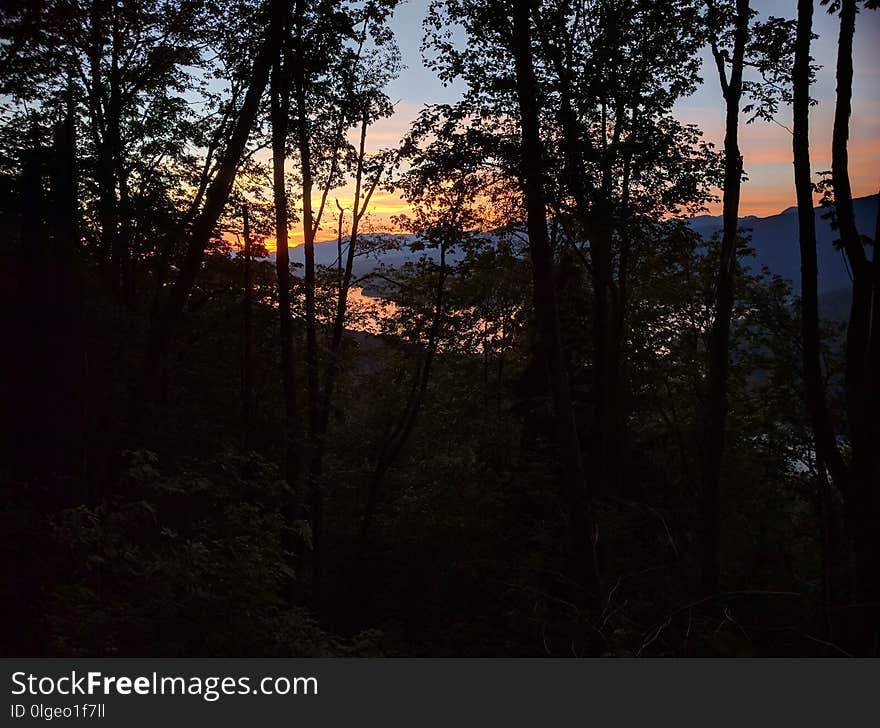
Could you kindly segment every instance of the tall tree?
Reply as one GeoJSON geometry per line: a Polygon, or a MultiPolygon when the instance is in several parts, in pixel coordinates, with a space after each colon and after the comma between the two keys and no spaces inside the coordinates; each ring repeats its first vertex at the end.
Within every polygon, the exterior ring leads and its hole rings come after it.
{"type": "MultiPolygon", "coordinates": [[[[397,50],[386,24],[398,0],[376,0],[342,5],[328,1],[310,4],[298,0],[294,4],[290,43],[288,51],[290,102],[287,112],[291,115],[294,144],[301,187],[301,221],[304,257],[304,290],[306,403],[304,462],[307,494],[304,502],[311,528],[312,586],[313,598],[319,601],[323,558],[322,529],[324,503],[322,473],[325,393],[332,390],[332,381],[321,386],[318,309],[318,276],[314,250],[330,190],[342,184],[354,161],[355,176],[363,176],[363,155],[352,149],[344,135],[353,127],[391,113],[391,107],[380,88],[398,72],[397,50]]],[[[359,224],[368,201],[356,200],[355,225],[359,224]]],[[[351,244],[357,244],[357,226],[351,244]]]]}
{"type": "Polygon", "coordinates": [[[284,38],[276,53],[272,68],[270,93],[272,136],[273,191],[275,217],[276,261],[281,379],[284,404],[283,430],[281,440],[283,444],[283,471],[287,488],[284,507],[286,545],[289,552],[293,553],[298,545],[294,542],[295,523],[300,517],[298,503],[300,497],[301,451],[300,445],[301,429],[295,372],[293,323],[291,309],[291,283],[288,235],[288,201],[285,172],[285,162],[287,154],[288,116],[292,70],[290,66],[292,57],[289,51],[288,26],[285,18],[284,38]]]}
{"type": "Polygon", "coordinates": [[[539,333],[539,343],[550,387],[559,445],[563,460],[563,485],[568,504],[569,536],[577,573],[592,601],[600,598],[601,580],[597,545],[598,535],[593,518],[587,481],[572,403],[568,374],[563,357],[553,271],[553,255],[547,231],[547,214],[544,193],[545,182],[539,124],[538,93],[534,70],[530,14],[526,3],[514,3],[511,42],[516,74],[516,90],[521,126],[521,163],[526,220],[533,271],[533,295],[539,333]]]}
{"type": "MultiPolygon", "coordinates": [[[[699,207],[706,200],[716,164],[697,131],[679,123],[670,114],[675,101],[695,88],[699,34],[694,27],[696,11],[693,3],[619,5],[612,2],[575,3],[550,1],[524,3],[534,30],[531,54],[538,105],[536,111],[545,211],[560,244],[551,244],[551,263],[570,277],[573,261],[578,260],[589,277],[589,301],[577,323],[588,322],[592,347],[580,347],[583,332],[560,325],[561,345],[566,364],[579,377],[588,366],[594,417],[583,417],[582,448],[591,490],[595,493],[618,479],[626,408],[622,394],[625,362],[627,284],[633,274],[632,243],[651,239],[633,234],[650,219],[699,207]],[[625,75],[619,71],[624,65],[633,70],[625,75]]],[[[433,62],[444,81],[460,77],[469,84],[462,103],[434,109],[438,137],[456,123],[478,148],[484,167],[501,179],[523,181],[520,110],[510,22],[512,4],[432,2],[426,40],[436,52],[433,62]],[[445,31],[452,23],[464,26],[468,47],[462,51],[445,31]]]]}
{"type": "Polygon", "coordinates": [[[591,468],[597,491],[618,491],[625,419],[624,386],[627,291],[633,240],[628,231],[640,214],[663,215],[661,198],[674,214],[679,206],[702,202],[701,186],[689,169],[696,144],[691,130],[676,123],[670,114],[675,100],[695,89],[699,36],[695,3],[681,1],[667,4],[598,2],[584,4],[553,1],[533,4],[532,10],[541,43],[545,82],[556,98],[555,113],[561,138],[558,163],[561,168],[559,199],[550,206],[556,219],[566,219],[571,246],[590,242],[587,250],[592,288],[592,362],[595,411],[591,468]],[[683,173],[677,184],[670,185],[662,170],[670,162],[683,173]],[[651,174],[653,183],[651,191],[636,182],[651,174]]]}
{"type": "Polygon", "coordinates": [[[706,411],[706,438],[702,479],[702,508],[703,534],[701,568],[701,590],[706,595],[714,595],[718,589],[720,574],[720,544],[721,474],[727,412],[727,382],[729,363],[731,319],[734,297],[738,218],[743,165],[739,145],[739,118],[743,87],[743,71],[751,11],[748,0],[736,0],[732,49],[728,76],[727,55],[719,48],[717,8],[710,2],[708,18],[711,50],[715,61],[726,110],[724,146],[723,227],[715,294],[714,317],[709,348],[708,389],[706,411]]]}
{"type": "Polygon", "coordinates": [[[81,230],[91,259],[99,261],[112,291],[133,307],[139,264],[155,244],[155,230],[148,230],[147,210],[154,214],[153,225],[168,213],[173,178],[182,179],[189,171],[192,146],[198,146],[203,132],[214,123],[185,102],[184,96],[205,102],[203,108],[214,110],[214,94],[202,85],[200,76],[210,65],[204,48],[217,46],[217,20],[209,3],[196,0],[175,6],[156,0],[134,3],[54,0],[43,3],[9,3],[0,24],[0,34],[8,41],[0,55],[5,88],[18,103],[52,106],[68,83],[73,84],[78,101],[74,109],[84,133],[79,136],[77,154],[83,175],[81,230]]]}
{"type": "MultiPolygon", "coordinates": [[[[379,440],[374,446],[372,469],[366,488],[366,500],[358,536],[357,552],[352,564],[356,572],[360,571],[370,545],[376,519],[383,501],[386,478],[411,439],[424,407],[438,351],[446,333],[448,316],[448,282],[451,274],[450,255],[469,248],[476,218],[473,202],[482,180],[474,165],[464,167],[449,164],[449,149],[459,141],[458,137],[433,139],[426,149],[419,147],[421,129],[417,123],[400,151],[406,152],[407,170],[396,181],[410,205],[412,217],[405,215],[397,217],[396,224],[413,235],[412,251],[431,250],[436,256],[422,258],[416,267],[418,283],[394,281],[400,290],[395,301],[402,317],[414,319],[411,349],[416,352],[407,356],[414,360],[409,382],[401,388],[406,394],[400,407],[386,418],[379,440]]],[[[397,152],[379,155],[377,174],[397,156],[397,152]]],[[[379,178],[374,176],[366,200],[379,178]]],[[[353,252],[349,247],[347,267],[351,264],[353,252]]]]}
{"type": "MultiPolygon", "coordinates": [[[[835,484],[845,471],[845,464],[837,446],[835,431],[826,399],[822,364],[822,349],[818,300],[818,268],[815,217],[809,146],[810,85],[813,79],[810,48],[813,35],[812,28],[814,0],[798,0],[797,26],[791,82],[793,115],[792,138],[794,177],[798,213],[799,243],[801,262],[801,350],[806,404],[811,419],[825,522],[822,527],[826,533],[834,533],[833,521],[836,517],[829,471],[833,474],[835,484]]],[[[832,566],[839,556],[831,550],[838,539],[826,538],[823,542],[823,578],[826,606],[837,587],[836,570],[832,566]]]]}
{"type": "Polygon", "coordinates": [[[361,122],[360,137],[355,174],[355,185],[352,209],[352,218],[344,262],[342,256],[342,230],[344,210],[340,205],[338,237],[338,287],[335,313],[332,321],[326,366],[318,411],[317,430],[310,462],[311,476],[319,484],[323,474],[323,464],[330,413],[333,404],[334,392],[340,368],[341,350],[348,310],[348,300],[352,284],[353,265],[358,248],[360,225],[388,165],[390,154],[383,154],[370,165],[373,169],[366,169],[369,161],[366,152],[367,133],[370,120],[370,104],[365,107],[361,122]]]}
{"type": "MultiPolygon", "coordinates": [[[[880,279],[876,278],[879,265],[876,239],[873,248],[873,263],[866,255],[864,243],[856,227],[849,173],[848,139],[852,108],[853,44],[858,0],[842,0],[831,4],[832,10],[839,6],[840,26],[836,69],[837,93],[832,139],[832,179],[835,209],[841,244],[852,271],[853,287],[846,341],[846,369],[845,382],[847,415],[852,453],[850,481],[847,485],[847,507],[853,538],[856,574],[856,599],[867,605],[880,601],[880,538],[876,525],[880,510],[880,456],[877,445],[880,429],[876,414],[880,398],[880,343],[880,328],[872,317],[873,300],[880,295],[880,279]]],[[[876,652],[880,647],[876,615],[880,612],[876,607],[865,615],[867,623],[874,622],[871,649],[876,652]]]]}
{"type": "Polygon", "coordinates": [[[809,149],[809,127],[810,87],[812,78],[810,49],[812,37],[813,0],[798,0],[798,21],[794,64],[792,72],[793,110],[792,140],[795,190],[797,197],[801,262],[801,297],[804,375],[807,401],[811,415],[818,453],[834,474],[841,474],[843,467],[835,442],[835,435],[825,399],[820,354],[821,349],[818,302],[818,267],[816,247],[816,231],[809,149]]]}
{"type": "Polygon", "coordinates": [[[810,411],[817,455],[827,467],[844,500],[846,525],[852,540],[855,572],[855,598],[860,615],[856,649],[875,655],[880,647],[876,604],[880,601],[880,580],[877,575],[880,562],[880,542],[875,524],[880,516],[880,456],[875,445],[880,432],[875,414],[880,401],[880,330],[877,313],[880,296],[880,255],[876,249],[880,231],[874,232],[873,256],[870,260],[856,226],[848,166],[849,125],[852,111],[853,43],[858,6],[855,0],[828,3],[830,12],[839,12],[840,22],[836,71],[837,96],[832,137],[832,174],[833,200],[842,248],[852,273],[853,286],[845,349],[845,397],[848,432],[851,451],[848,459],[841,452],[823,387],[817,297],[818,275],[808,136],[812,1],[800,0],[795,68],[793,72],[794,111],[793,146],[796,188],[798,200],[802,270],[803,354],[807,403],[810,411]]]}

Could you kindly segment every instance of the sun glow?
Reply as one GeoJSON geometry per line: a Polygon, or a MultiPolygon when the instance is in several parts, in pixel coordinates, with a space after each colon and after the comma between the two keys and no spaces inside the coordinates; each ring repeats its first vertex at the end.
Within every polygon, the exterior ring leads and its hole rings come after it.
{"type": "MultiPolygon", "coordinates": [[[[406,201],[396,194],[377,190],[373,195],[360,225],[360,232],[375,232],[398,233],[403,231],[397,229],[392,218],[397,215],[407,213],[410,209],[406,201]]],[[[352,201],[355,185],[351,184],[328,195],[314,242],[325,242],[337,239],[339,212],[335,201],[338,200],[344,211],[342,234],[344,238],[350,233],[352,218],[352,201]]],[[[290,227],[289,234],[290,247],[296,247],[304,243],[304,232],[300,224],[290,227]]],[[[320,197],[313,200],[312,208],[316,213],[320,206],[320,197]]]]}

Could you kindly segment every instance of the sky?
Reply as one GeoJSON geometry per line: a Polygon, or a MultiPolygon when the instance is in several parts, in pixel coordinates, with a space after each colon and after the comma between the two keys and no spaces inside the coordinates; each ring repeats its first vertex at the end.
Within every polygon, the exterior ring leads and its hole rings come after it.
{"type": "MultiPolygon", "coordinates": [[[[857,17],[854,56],[854,97],[850,133],[850,172],[854,196],[875,194],[880,186],[880,11],[864,11],[857,17]]],[[[388,96],[397,104],[394,116],[380,121],[370,131],[368,148],[394,147],[424,104],[454,102],[462,91],[460,85],[444,86],[424,64],[421,53],[422,22],[429,0],[407,0],[395,10],[392,24],[402,56],[404,68],[400,75],[387,89],[388,96]]],[[[795,204],[790,137],[791,108],[782,106],[778,117],[779,125],[761,121],[741,126],[740,145],[748,178],[742,189],[740,215],[772,216],[795,204]]],[[[834,108],[836,51],[838,20],[817,4],[814,17],[814,31],[819,37],[811,45],[815,62],[821,66],[811,93],[819,103],[811,109],[810,127],[812,168],[814,173],[830,169],[831,136],[834,108]]],[[[706,53],[702,73],[705,81],[696,93],[678,103],[674,113],[681,121],[697,124],[704,132],[705,138],[722,148],[724,113],[717,75],[706,53]]],[[[380,226],[392,214],[406,211],[406,206],[396,195],[376,190],[369,215],[380,226]]],[[[753,0],[753,6],[761,16],[795,17],[797,0],[753,0]]],[[[318,240],[331,239],[335,221],[327,219],[318,240]]],[[[351,196],[351,190],[339,190],[340,203],[351,196]]],[[[710,212],[720,214],[720,202],[710,212]]]]}
{"type": "MultiPolygon", "coordinates": [[[[865,11],[857,17],[854,51],[853,111],[850,124],[850,173],[854,197],[875,194],[880,186],[880,11],[865,11]]],[[[742,186],[741,215],[769,216],[795,205],[790,132],[777,124],[757,121],[741,128],[740,146],[749,180],[742,186]]],[[[835,75],[838,17],[830,15],[817,3],[813,20],[814,32],[818,37],[811,46],[815,63],[822,65],[810,93],[819,103],[810,110],[811,163],[814,174],[831,168],[831,143],[836,87],[835,75]]],[[[708,138],[720,148],[723,141],[723,111],[716,73],[704,63],[704,84],[694,95],[680,102],[676,110],[679,119],[698,124],[708,138]]],[[[755,0],[753,6],[763,17],[772,16],[791,18],[796,16],[796,0],[755,0]]],[[[778,122],[791,128],[791,107],[781,107],[778,122]]]]}

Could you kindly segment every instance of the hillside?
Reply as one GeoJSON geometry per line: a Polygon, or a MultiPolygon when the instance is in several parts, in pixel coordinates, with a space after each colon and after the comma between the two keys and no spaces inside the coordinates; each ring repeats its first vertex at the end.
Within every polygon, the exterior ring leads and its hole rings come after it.
{"type": "MultiPolygon", "coordinates": [[[[765,266],[773,272],[791,281],[797,291],[800,286],[800,259],[798,241],[797,208],[791,207],[778,214],[767,217],[748,216],[740,219],[740,227],[751,234],[751,244],[755,251],[754,267],[765,266]]],[[[833,242],[838,236],[836,231],[832,230],[830,221],[824,218],[825,209],[815,208],[819,273],[819,294],[831,294],[850,286],[850,277],[843,254],[835,248],[833,242]]],[[[876,223],[878,195],[854,199],[857,227],[862,234],[873,237],[876,223]]],[[[692,221],[692,226],[706,238],[722,229],[722,216],[697,216],[692,221]]]]}

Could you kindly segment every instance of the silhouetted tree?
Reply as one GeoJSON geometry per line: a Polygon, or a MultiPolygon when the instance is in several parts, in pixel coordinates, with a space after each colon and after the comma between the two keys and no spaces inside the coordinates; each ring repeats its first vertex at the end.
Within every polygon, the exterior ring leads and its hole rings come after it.
{"type": "Polygon", "coordinates": [[[702,476],[703,528],[701,587],[705,595],[717,593],[720,574],[720,489],[727,400],[727,379],[731,317],[733,307],[738,217],[742,170],[742,161],[738,141],[740,105],[742,96],[743,70],[751,9],[748,0],[737,0],[734,20],[733,45],[728,76],[726,55],[719,49],[717,8],[710,3],[708,20],[711,46],[726,107],[724,153],[725,165],[723,190],[724,220],[718,271],[714,318],[709,355],[705,459],[702,476]]]}
{"type": "Polygon", "coordinates": [[[879,402],[877,375],[880,368],[880,337],[877,330],[878,270],[880,266],[875,234],[873,262],[866,255],[864,241],[856,229],[848,166],[848,145],[853,76],[852,51],[857,5],[854,0],[829,4],[829,10],[840,14],[837,67],[837,94],[832,141],[832,180],[835,211],[841,245],[852,272],[853,288],[846,338],[845,400],[851,455],[847,460],[841,452],[823,386],[817,297],[818,275],[808,136],[812,2],[799,2],[798,38],[793,76],[794,106],[793,150],[798,201],[802,271],[803,351],[806,393],[818,457],[830,473],[843,498],[849,535],[852,539],[855,571],[855,601],[859,604],[861,628],[856,635],[860,648],[873,655],[877,649],[877,612],[873,606],[880,596],[880,586],[876,575],[880,546],[874,525],[880,510],[877,484],[880,480],[880,460],[875,445],[878,433],[874,412],[879,402]]]}
{"type": "MultiPolygon", "coordinates": [[[[301,441],[302,426],[298,403],[295,369],[293,323],[291,313],[291,282],[288,243],[289,214],[285,172],[288,131],[288,111],[293,70],[290,64],[302,62],[294,59],[290,50],[290,23],[286,14],[280,18],[282,41],[276,49],[276,55],[272,63],[270,95],[271,101],[273,192],[275,215],[276,260],[281,381],[284,405],[284,415],[282,432],[284,475],[287,486],[283,509],[285,521],[285,545],[292,555],[298,546],[295,524],[300,518],[302,456],[301,441]]],[[[291,590],[287,597],[294,597],[291,590]]]]}
{"type": "Polygon", "coordinates": [[[553,255],[547,233],[547,217],[544,196],[544,177],[539,125],[539,111],[535,104],[539,98],[534,73],[529,9],[523,4],[515,3],[513,9],[511,44],[516,66],[517,96],[522,132],[522,174],[529,244],[533,270],[534,304],[538,323],[539,343],[550,386],[559,443],[563,458],[564,486],[568,502],[569,534],[578,575],[592,600],[601,598],[601,579],[597,545],[598,536],[592,516],[588,487],[571,399],[568,376],[563,358],[556,298],[553,279],[553,255]]]}

